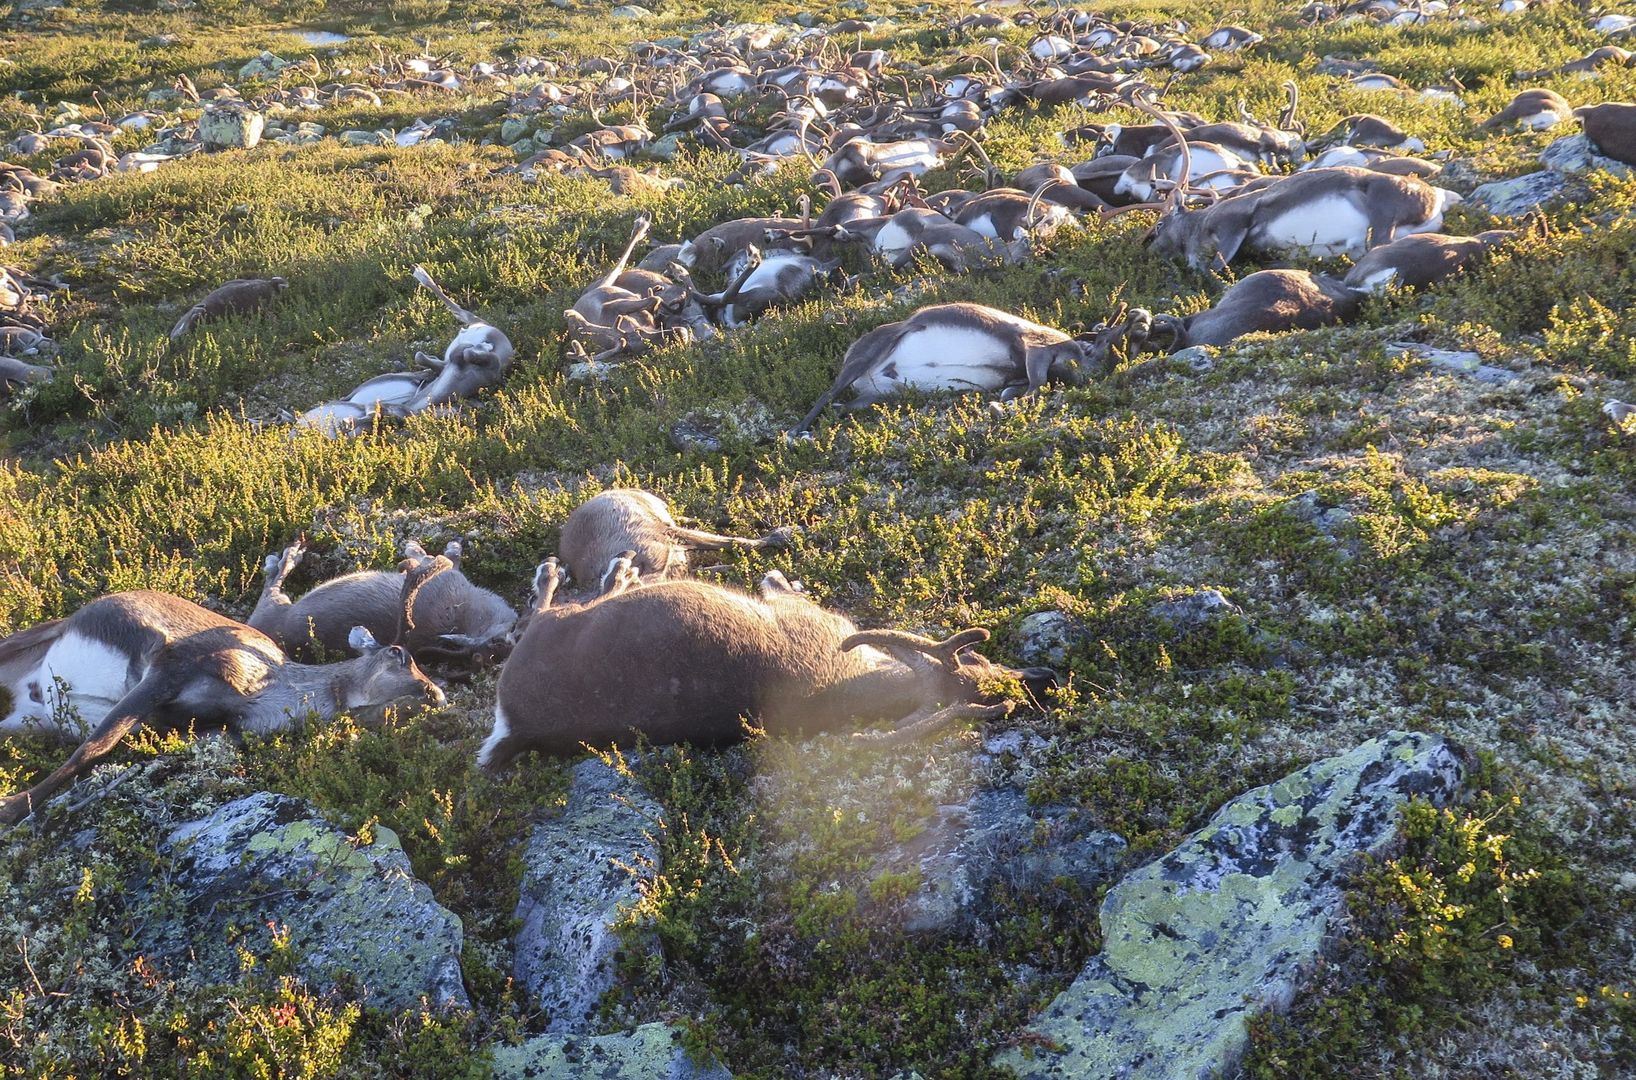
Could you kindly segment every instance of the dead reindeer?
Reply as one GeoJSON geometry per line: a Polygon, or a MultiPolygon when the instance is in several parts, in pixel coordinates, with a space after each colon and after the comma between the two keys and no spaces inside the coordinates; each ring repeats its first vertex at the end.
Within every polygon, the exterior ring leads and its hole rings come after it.
{"type": "MultiPolygon", "coordinates": [[[[897,721],[897,728],[876,738],[894,743],[927,736],[959,721],[989,719],[1009,713],[1015,704],[988,687],[1006,680],[1020,681],[1030,695],[1042,695],[1056,680],[1050,669],[1007,669],[969,651],[988,636],[987,630],[969,629],[940,642],[900,631],[859,631],[849,619],[819,607],[775,572],[763,579],[759,597],[700,581],[673,581],[612,593],[582,607],[556,610],[544,599],[501,673],[493,727],[478,754],[479,766],[498,772],[527,750],[563,755],[638,737],[657,743],[727,744],[743,740],[747,716],[774,735],[848,729],[879,720],[897,721]],[[612,655],[625,657],[623,678],[610,682],[590,658],[612,655]]],[[[554,568],[542,568],[549,597],[554,568]]]]}
{"type": "Polygon", "coordinates": [[[68,618],[49,622],[0,640],[0,674],[15,688],[13,710],[0,727],[17,731],[52,722],[60,713],[53,690],[59,679],[70,687],[67,704],[82,712],[98,711],[103,718],[63,765],[25,791],[0,800],[0,823],[15,824],[114,751],[125,735],[144,723],[166,728],[184,727],[195,722],[261,735],[286,730],[311,714],[325,720],[345,711],[377,710],[408,698],[442,706],[444,692],[421,672],[402,645],[383,646],[362,626],[354,628],[352,643],[361,656],[335,663],[311,666],[294,662],[264,633],[178,597],[149,590],[113,594],[91,602],[68,618]]]}
{"type": "Polygon", "coordinates": [[[288,287],[288,282],[281,276],[265,279],[236,279],[219,286],[185,312],[170,332],[169,337],[173,343],[189,333],[199,324],[231,314],[244,314],[259,308],[288,287]]]}
{"type": "Polygon", "coordinates": [[[686,186],[686,181],[679,178],[666,178],[651,170],[639,170],[623,165],[611,165],[603,168],[588,166],[569,166],[562,171],[564,176],[589,178],[604,181],[615,196],[662,192],[686,186]]]}
{"type": "Polygon", "coordinates": [[[1449,278],[1500,243],[1518,236],[1515,230],[1490,230],[1473,236],[1458,237],[1432,233],[1410,235],[1371,250],[1356,262],[1345,278],[1345,285],[1362,292],[1377,293],[1393,287],[1422,288],[1449,278]]]}
{"type": "Polygon", "coordinates": [[[1606,66],[1630,67],[1636,64],[1636,54],[1615,46],[1604,46],[1594,50],[1582,58],[1549,68],[1526,72],[1518,71],[1514,77],[1519,81],[1532,81],[1565,74],[1573,74],[1588,78],[1595,77],[1600,68],[1606,66]]]}
{"type": "Polygon", "coordinates": [[[416,362],[436,372],[435,377],[418,391],[405,407],[408,412],[416,413],[447,402],[475,396],[481,389],[500,384],[515,353],[514,347],[505,333],[454,302],[422,266],[416,265],[413,270],[415,280],[440,300],[462,326],[440,359],[425,353],[417,353],[416,362]]]}
{"type": "Polygon", "coordinates": [[[1537,88],[1521,91],[1498,113],[1478,126],[1483,129],[1520,127],[1527,130],[1544,130],[1571,119],[1574,115],[1572,104],[1554,90],[1537,88]]]}
{"type": "Polygon", "coordinates": [[[847,350],[836,379],[790,434],[806,433],[823,410],[848,388],[857,393],[851,408],[865,408],[907,390],[1000,392],[1004,398],[1035,391],[1053,380],[1080,384],[1093,375],[1104,375],[1106,359],[1086,350],[1095,337],[1076,338],[1058,330],[996,309],[972,303],[948,303],[921,308],[906,319],[878,327],[862,335],[847,350]]]}
{"type": "Polygon", "coordinates": [[[732,537],[678,525],[663,499],[640,489],[612,489],[596,495],[574,509],[562,526],[559,549],[569,574],[587,584],[596,580],[598,593],[613,588],[617,562],[623,555],[644,581],[657,581],[684,575],[689,569],[689,555],[702,551],[741,550],[768,550],[787,546],[793,534],[789,528],[777,529],[758,539],[732,537]]]}
{"type": "Polygon", "coordinates": [[[951,217],[956,223],[971,229],[983,236],[1004,242],[1028,240],[1036,236],[1048,236],[1063,226],[1073,223],[1075,219],[1068,209],[1049,200],[1049,188],[1042,184],[1037,191],[1029,192],[1016,188],[994,188],[968,199],[951,217]]]}
{"type": "Polygon", "coordinates": [[[1041,162],[1018,173],[1015,179],[1015,186],[1022,191],[1038,195],[1047,203],[1082,211],[1099,211],[1110,204],[1094,193],[1080,186],[1072,171],[1056,162],[1041,162]]]}
{"type": "Polygon", "coordinates": [[[28,363],[9,356],[0,355],[0,401],[4,400],[14,392],[14,388],[50,381],[54,373],[52,368],[28,363]]]}
{"type": "Polygon", "coordinates": [[[639,216],[627,244],[613,267],[575,301],[573,308],[564,311],[570,340],[591,352],[598,361],[639,354],[665,340],[678,340],[686,336],[685,330],[679,331],[661,327],[656,317],[662,300],[656,295],[639,295],[617,284],[635,248],[648,235],[649,219],[639,216]]]}
{"type": "Polygon", "coordinates": [[[639,124],[610,127],[591,131],[572,140],[568,145],[590,155],[613,160],[622,160],[640,152],[654,137],[652,132],[639,124]]]}
{"type": "Polygon", "coordinates": [[[405,544],[404,561],[396,571],[359,571],[326,581],[294,601],[282,589],[306,550],[299,540],[280,553],[266,556],[264,589],[247,623],[273,639],[293,657],[304,659],[344,652],[353,626],[362,625],[378,639],[394,638],[420,662],[465,662],[502,659],[507,647],[504,639],[516,621],[517,614],[497,594],[472,584],[461,571],[462,546],[457,540],[447,545],[442,557],[432,557],[416,542],[405,544]],[[415,584],[412,592],[405,587],[412,578],[415,584]]]}
{"type": "Polygon", "coordinates": [[[998,240],[952,220],[927,207],[907,207],[888,218],[856,221],[835,229],[836,241],[863,240],[868,242],[874,255],[897,269],[911,264],[917,253],[925,253],[956,273],[1020,262],[1028,253],[1027,239],[1008,241],[998,240]]]}
{"type": "Polygon", "coordinates": [[[1115,191],[1127,169],[1142,159],[1127,155],[1109,155],[1071,166],[1069,171],[1079,186],[1110,206],[1116,207],[1138,202],[1134,197],[1115,191]]]}
{"type": "MultiPolygon", "coordinates": [[[[727,289],[718,294],[706,294],[693,290],[691,295],[695,302],[708,311],[715,312],[724,326],[735,328],[759,316],[772,308],[797,302],[814,289],[820,280],[833,279],[839,272],[840,262],[820,260],[801,252],[775,249],[764,253],[752,245],[729,265],[731,281],[727,289]]],[[[685,269],[677,268],[676,272],[685,275],[685,269]]]]}
{"type": "Polygon", "coordinates": [[[765,245],[775,238],[788,235],[796,235],[808,232],[810,223],[798,218],[776,217],[735,219],[712,227],[683,243],[674,261],[690,271],[713,273],[724,270],[728,263],[752,246],[765,245]]]}
{"type": "Polygon", "coordinates": [[[1622,103],[1604,103],[1574,110],[1574,114],[1581,122],[1585,134],[1603,155],[1626,164],[1636,164],[1636,104],[1622,103]]]}
{"type": "Polygon", "coordinates": [[[1407,234],[1437,231],[1447,207],[1460,200],[1458,195],[1415,178],[1354,168],[1340,167],[1303,172],[1267,182],[1198,210],[1181,210],[1173,204],[1154,227],[1151,244],[1157,254],[1185,258],[1195,269],[1224,268],[1243,251],[1268,255],[1294,250],[1316,256],[1347,254],[1355,257],[1407,234]]]}
{"type": "Polygon", "coordinates": [[[1223,346],[1250,333],[1311,329],[1346,322],[1356,315],[1365,294],[1328,276],[1300,270],[1276,269],[1251,273],[1225,291],[1210,309],[1187,317],[1160,315],[1152,317],[1152,335],[1169,335],[1173,352],[1196,345],[1223,346]]]}
{"type": "Polygon", "coordinates": [[[1342,119],[1325,135],[1313,141],[1318,146],[1340,145],[1378,148],[1398,153],[1419,153],[1425,150],[1425,143],[1418,138],[1411,136],[1386,119],[1372,114],[1353,114],[1342,119]]]}
{"type": "Polygon", "coordinates": [[[1156,150],[1127,168],[1114,187],[1114,193],[1140,201],[1152,199],[1161,185],[1168,187],[1179,183],[1193,191],[1228,192],[1261,175],[1251,160],[1239,157],[1220,145],[1190,140],[1185,148],[1173,144],[1156,150]]]}

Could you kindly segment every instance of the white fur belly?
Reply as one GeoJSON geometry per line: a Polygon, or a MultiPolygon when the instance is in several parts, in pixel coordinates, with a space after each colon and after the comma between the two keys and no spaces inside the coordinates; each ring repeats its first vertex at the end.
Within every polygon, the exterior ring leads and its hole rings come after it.
{"type": "Polygon", "coordinates": [[[1398,272],[1395,267],[1388,267],[1367,276],[1358,286],[1362,290],[1374,293],[1384,292],[1397,280],[1398,272]]]}
{"type": "Polygon", "coordinates": [[[1274,249],[1299,248],[1313,255],[1360,254],[1366,249],[1369,224],[1367,217],[1349,200],[1338,196],[1330,196],[1291,209],[1270,220],[1263,228],[1266,243],[1274,249]]]}
{"type": "Polygon", "coordinates": [[[874,248],[877,253],[884,256],[891,257],[906,251],[913,246],[914,240],[905,228],[895,222],[889,222],[876,233],[874,248]]]}
{"type": "Polygon", "coordinates": [[[937,152],[924,142],[897,144],[873,159],[876,167],[884,171],[896,169],[907,169],[917,175],[935,167],[940,163],[941,159],[937,152]]]}
{"type": "Polygon", "coordinates": [[[1562,121],[1562,117],[1554,111],[1546,110],[1524,118],[1520,121],[1524,127],[1531,130],[1544,130],[1555,126],[1562,121]]]}
{"type": "Polygon", "coordinates": [[[987,334],[955,327],[932,327],[911,334],[900,342],[887,359],[853,385],[866,397],[887,396],[910,388],[925,391],[950,390],[998,390],[1019,380],[1022,374],[1012,365],[1009,351],[1003,342],[987,334]]]}
{"type": "Polygon", "coordinates": [[[51,646],[33,673],[24,679],[19,691],[16,711],[0,727],[14,730],[26,726],[30,719],[54,730],[61,728],[55,721],[67,706],[77,713],[87,729],[95,727],[135,683],[130,677],[128,660],[125,653],[71,631],[66,633],[51,646]],[[66,701],[59,692],[58,680],[67,686],[66,701]]]}

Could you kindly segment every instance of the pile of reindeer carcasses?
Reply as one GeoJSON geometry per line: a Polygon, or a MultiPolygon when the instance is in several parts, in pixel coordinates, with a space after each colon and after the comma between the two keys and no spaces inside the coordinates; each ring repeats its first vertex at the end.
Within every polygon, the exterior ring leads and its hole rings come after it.
{"type": "MultiPolygon", "coordinates": [[[[47,362],[57,350],[47,333],[47,324],[38,311],[39,302],[59,287],[57,283],[38,279],[18,269],[0,265],[0,401],[9,398],[17,387],[50,379],[52,372],[47,362]]],[[[0,162],[0,250],[16,240],[14,227],[30,215],[29,205],[34,199],[50,195],[58,185],[25,167],[0,162]]]]}
{"type": "MultiPolygon", "coordinates": [[[[705,34],[687,52],[639,42],[628,64],[591,61],[578,74],[603,78],[594,89],[554,82],[535,85],[510,103],[516,112],[576,102],[594,110],[628,102],[637,114],[669,112],[666,132],[689,132],[700,146],[737,155],[739,180],[794,160],[810,166],[818,210],[805,197],[797,215],[738,219],[656,246],[631,266],[648,224],[639,220],[622,257],[565,312],[569,355],[602,363],[637,356],[658,345],[704,339],[783,304],[855,281],[840,269],[849,248],[896,269],[923,255],[957,274],[1017,262],[1039,241],[1088,212],[1104,218],[1139,209],[1161,211],[1148,237],[1155,251],[1203,269],[1223,269],[1242,255],[1371,256],[1344,280],[1296,269],[1249,274],[1210,310],[1184,319],[1123,310],[1077,337],[977,305],[940,305],[861,338],[821,406],[850,387],[864,405],[900,389],[971,388],[1013,393],[1105,370],[1111,350],[1226,343],[1246,333],[1314,327],[1351,318],[1367,294],[1393,283],[1418,286],[1448,275],[1509,232],[1457,239],[1436,232],[1458,195],[1429,183],[1442,166],[1416,157],[1424,143],[1379,117],[1359,113],[1310,140],[1299,120],[1295,84],[1280,116],[1263,122],[1241,105],[1235,119],[1209,118],[1161,106],[1168,82],[1209,62],[1209,53],[1253,46],[1260,36],[1238,27],[1220,26],[1195,45],[1185,24],[1134,25],[1066,9],[1031,19],[1039,32],[1022,48],[973,43],[953,74],[910,81],[883,50],[849,50],[844,42],[871,29],[862,19],[804,31],[776,43],[764,29],[705,34]],[[1066,105],[1115,117],[1062,132],[1064,146],[1086,152],[1078,163],[1040,162],[1004,182],[981,147],[985,122],[1004,110],[1031,104],[1066,105]],[[984,190],[924,192],[919,178],[967,159],[980,166],[984,190]],[[722,291],[699,288],[694,277],[716,279],[722,291]]],[[[656,134],[636,122],[606,126],[530,155],[513,169],[599,177],[626,191],[638,182],[626,159],[652,145],[656,134]]],[[[1359,89],[1410,92],[1385,75],[1342,71],[1359,89]]],[[[1001,15],[962,18],[950,30],[970,36],[1010,23],[1001,15]]]]}

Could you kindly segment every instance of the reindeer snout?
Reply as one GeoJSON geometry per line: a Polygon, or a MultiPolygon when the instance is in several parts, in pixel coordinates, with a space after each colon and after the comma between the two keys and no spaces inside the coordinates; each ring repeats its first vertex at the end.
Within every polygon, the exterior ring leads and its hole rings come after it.
{"type": "Polygon", "coordinates": [[[1061,681],[1058,675],[1053,669],[1046,667],[1030,667],[1021,671],[1020,676],[1031,697],[1037,702],[1043,702],[1046,692],[1059,686],[1061,681]]]}
{"type": "Polygon", "coordinates": [[[446,696],[443,690],[436,684],[429,681],[424,686],[424,697],[428,705],[435,707],[441,707],[446,704],[446,696]]]}

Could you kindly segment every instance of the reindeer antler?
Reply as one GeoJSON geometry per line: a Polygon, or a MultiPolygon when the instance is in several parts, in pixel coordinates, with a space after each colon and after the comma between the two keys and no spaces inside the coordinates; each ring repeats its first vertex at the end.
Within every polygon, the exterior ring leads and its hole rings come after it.
{"type": "Polygon", "coordinates": [[[401,593],[401,606],[395,644],[404,645],[407,641],[408,635],[415,627],[413,616],[413,606],[420,592],[431,579],[442,573],[454,568],[453,562],[442,554],[418,559],[406,559],[398,565],[405,575],[401,593]]]}
{"type": "Polygon", "coordinates": [[[900,657],[905,653],[924,655],[937,661],[951,671],[959,669],[959,652],[989,639],[990,633],[986,628],[972,627],[957,633],[942,641],[938,641],[906,631],[885,629],[862,631],[849,636],[840,645],[842,652],[863,646],[876,647],[900,657]]]}

